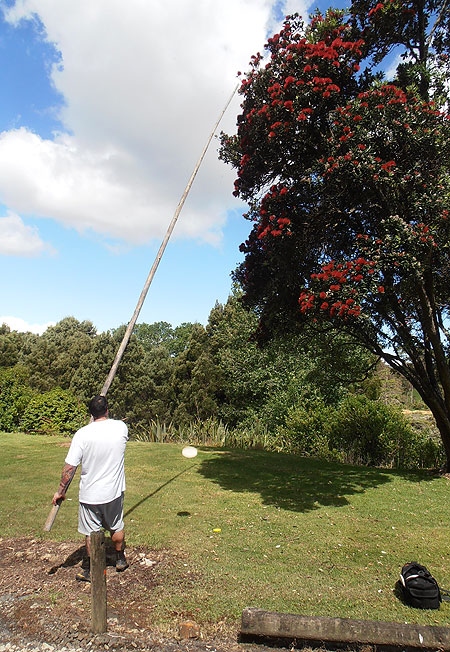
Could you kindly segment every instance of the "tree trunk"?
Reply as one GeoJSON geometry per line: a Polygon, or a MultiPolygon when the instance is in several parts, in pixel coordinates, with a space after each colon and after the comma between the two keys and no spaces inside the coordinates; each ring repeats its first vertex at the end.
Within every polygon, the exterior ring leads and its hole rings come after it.
{"type": "MultiPolygon", "coordinates": [[[[417,359],[413,365],[408,365],[403,361],[399,364],[395,364],[395,358],[393,359],[391,355],[385,354],[375,347],[372,347],[372,351],[378,353],[387,363],[392,369],[403,376],[406,380],[412,384],[432,413],[441,437],[446,457],[445,471],[450,471],[450,413],[445,399],[442,395],[439,385],[436,384],[434,376],[430,378],[424,365],[417,359]]],[[[446,378],[444,378],[444,383],[446,382],[446,378]]]]}
{"type": "Polygon", "coordinates": [[[412,377],[410,373],[404,374],[401,368],[394,367],[394,369],[408,380],[418,392],[424,402],[431,411],[436,423],[443,445],[446,457],[445,471],[450,471],[450,416],[443,401],[438,398],[432,389],[424,390],[424,379],[420,379],[421,382],[412,377]]]}
{"type": "Polygon", "coordinates": [[[427,400],[425,396],[421,397],[431,410],[441,437],[446,456],[446,461],[445,470],[450,472],[450,417],[443,406],[438,404],[437,400],[427,400]]]}

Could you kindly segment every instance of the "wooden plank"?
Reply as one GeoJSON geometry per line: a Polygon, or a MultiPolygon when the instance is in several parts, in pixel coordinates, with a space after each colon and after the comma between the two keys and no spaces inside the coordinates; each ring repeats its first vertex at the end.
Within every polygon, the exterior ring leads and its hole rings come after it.
{"type": "Polygon", "coordinates": [[[106,582],[106,566],[105,539],[103,531],[90,533],[90,561],[91,583],[91,624],[93,633],[102,633],[106,632],[107,626],[107,605],[106,582]]]}
{"type": "Polygon", "coordinates": [[[257,608],[245,608],[242,613],[241,633],[246,636],[294,639],[307,642],[312,641],[321,644],[359,645],[363,644],[375,646],[387,650],[411,652],[418,650],[425,651],[450,650],[450,627],[428,626],[377,621],[368,621],[334,618],[306,616],[265,611],[257,608]]]}

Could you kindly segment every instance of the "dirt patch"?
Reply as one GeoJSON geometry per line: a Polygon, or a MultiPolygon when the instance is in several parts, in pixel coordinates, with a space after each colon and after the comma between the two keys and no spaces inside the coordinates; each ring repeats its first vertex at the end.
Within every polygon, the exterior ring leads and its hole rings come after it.
{"type": "Polygon", "coordinates": [[[179,623],[174,623],[173,632],[158,632],[151,621],[155,605],[155,592],[170,568],[179,565],[179,559],[175,559],[169,551],[155,551],[141,547],[127,548],[127,559],[130,565],[126,571],[118,573],[113,564],[113,552],[107,544],[108,633],[104,635],[93,636],[90,631],[91,621],[90,583],[74,581],[83,557],[85,547],[78,542],[61,543],[24,538],[14,539],[0,539],[0,639],[12,642],[41,641],[61,646],[72,646],[93,649],[151,650],[155,652],[172,652],[183,650],[242,652],[263,652],[267,647],[238,644],[237,626],[226,629],[214,628],[204,632],[195,640],[180,640],[177,634],[179,623]]]}

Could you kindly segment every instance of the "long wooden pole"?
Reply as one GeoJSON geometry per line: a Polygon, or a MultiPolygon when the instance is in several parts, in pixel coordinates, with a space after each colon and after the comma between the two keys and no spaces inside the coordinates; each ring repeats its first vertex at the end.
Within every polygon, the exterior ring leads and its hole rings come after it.
{"type": "Polygon", "coordinates": [[[226,111],[238,87],[237,85],[221,113],[211,132],[209,137],[179,202],[148,276],[138,301],[134,312],[115,357],[114,361],[101,391],[102,395],[106,396],[114,378],[121,360],[129,341],[138,317],[155,274],[174,228],[186,199],[205,155],[216,130],[226,111]]]}

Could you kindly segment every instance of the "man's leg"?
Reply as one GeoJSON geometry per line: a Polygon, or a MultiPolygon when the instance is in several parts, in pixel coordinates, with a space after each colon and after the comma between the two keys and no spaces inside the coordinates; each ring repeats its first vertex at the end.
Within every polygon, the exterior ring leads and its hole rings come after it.
{"type": "Polygon", "coordinates": [[[86,556],[83,560],[81,570],[77,573],[76,578],[79,581],[90,581],[90,532],[100,531],[102,524],[101,519],[101,515],[99,511],[99,506],[80,503],[79,508],[79,516],[78,531],[85,536],[86,552],[86,556]]]}
{"type": "Polygon", "coordinates": [[[82,561],[81,567],[80,571],[76,575],[76,580],[81,581],[85,581],[90,582],[90,537],[87,535],[85,539],[86,551],[82,561]]]}
{"type": "Polygon", "coordinates": [[[116,570],[119,572],[124,571],[129,565],[126,559],[124,551],[125,549],[125,537],[123,529],[119,531],[111,532],[111,538],[115,548],[117,554],[116,563],[116,570]]]}
{"type": "Polygon", "coordinates": [[[125,539],[124,528],[123,511],[124,493],[106,506],[105,507],[105,520],[108,524],[108,528],[111,534],[111,539],[116,551],[116,570],[120,572],[128,568],[128,564],[126,560],[124,552],[125,548],[125,539]]]}
{"type": "Polygon", "coordinates": [[[120,552],[124,551],[125,547],[125,539],[124,530],[122,529],[123,530],[112,532],[111,535],[111,539],[114,544],[114,545],[116,552],[120,552]]]}

